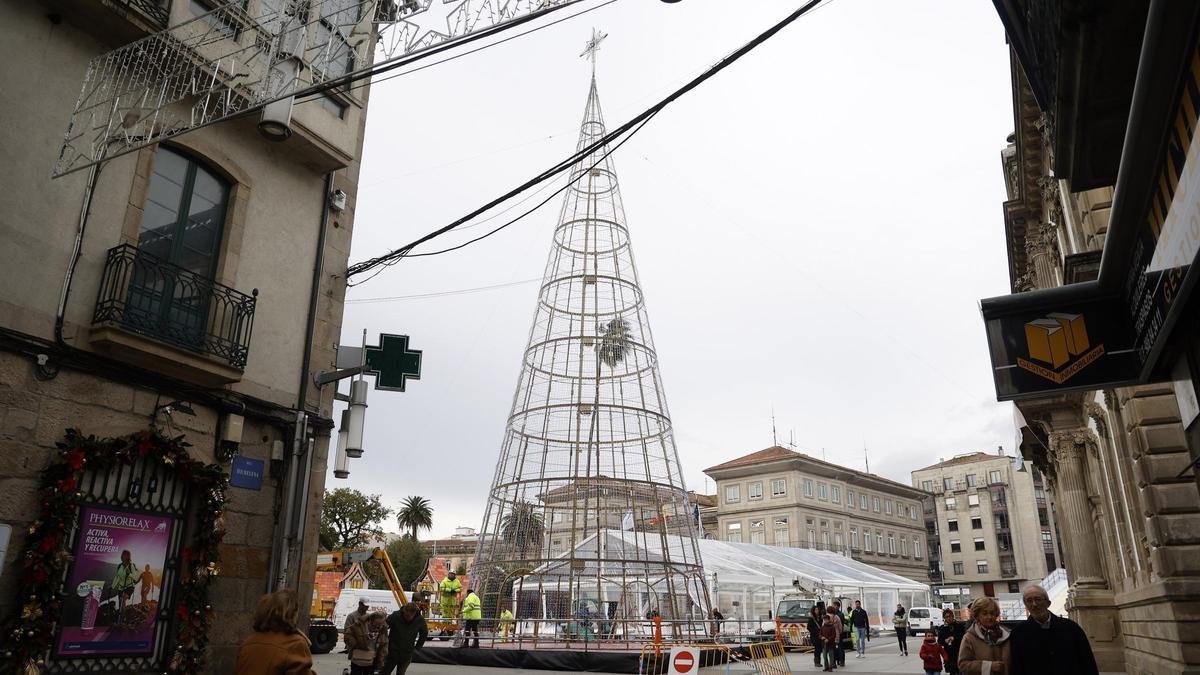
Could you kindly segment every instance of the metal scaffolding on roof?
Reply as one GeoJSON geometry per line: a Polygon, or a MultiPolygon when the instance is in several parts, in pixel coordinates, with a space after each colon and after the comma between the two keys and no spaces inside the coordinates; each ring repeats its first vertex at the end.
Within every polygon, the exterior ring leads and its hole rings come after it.
{"type": "MultiPolygon", "coordinates": [[[[597,620],[636,621],[656,612],[678,632],[703,634],[709,603],[697,542],[697,512],[685,490],[643,295],[636,270],[615,170],[607,147],[597,148],[573,167],[551,249],[483,523],[472,578],[489,618],[509,607],[519,619],[570,619],[585,615],[597,620]],[[623,533],[619,541],[601,534],[608,530],[623,533]]],[[[577,148],[584,149],[605,134],[605,127],[593,74],[577,148]]]]}

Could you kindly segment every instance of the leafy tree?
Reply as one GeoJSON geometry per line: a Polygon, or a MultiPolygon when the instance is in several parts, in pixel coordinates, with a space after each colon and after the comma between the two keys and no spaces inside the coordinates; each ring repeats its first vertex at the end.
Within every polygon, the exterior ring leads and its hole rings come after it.
{"type": "Polygon", "coordinates": [[[338,488],[325,493],[322,510],[319,536],[321,546],[327,550],[362,547],[369,539],[381,537],[382,531],[378,524],[392,515],[392,510],[382,505],[379,494],[367,495],[351,488],[338,488]]]}
{"type": "Polygon", "coordinates": [[[625,357],[630,347],[630,326],[624,318],[616,318],[605,324],[600,324],[601,338],[596,347],[600,360],[611,368],[615,368],[625,357]]]}
{"type": "Polygon", "coordinates": [[[543,517],[538,511],[535,505],[526,501],[519,501],[514,504],[511,511],[503,517],[501,524],[501,535],[504,541],[524,558],[529,551],[540,549],[545,535],[545,526],[543,517]]]}
{"type": "Polygon", "coordinates": [[[428,530],[432,528],[432,515],[433,511],[428,500],[419,496],[409,496],[403,503],[397,514],[397,521],[401,530],[409,530],[412,538],[416,540],[420,529],[428,530]]]}
{"type": "Polygon", "coordinates": [[[389,543],[385,548],[395,570],[397,578],[406,591],[412,592],[413,581],[423,572],[429,557],[428,553],[417,540],[411,537],[405,536],[389,543]]]}

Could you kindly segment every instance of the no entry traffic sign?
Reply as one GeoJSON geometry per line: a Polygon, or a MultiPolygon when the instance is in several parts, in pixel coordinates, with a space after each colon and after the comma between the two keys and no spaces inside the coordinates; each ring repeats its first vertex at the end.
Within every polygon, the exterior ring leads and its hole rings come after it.
{"type": "Polygon", "coordinates": [[[682,674],[696,673],[699,669],[700,658],[699,649],[692,647],[672,647],[670,654],[671,673],[682,674]]]}

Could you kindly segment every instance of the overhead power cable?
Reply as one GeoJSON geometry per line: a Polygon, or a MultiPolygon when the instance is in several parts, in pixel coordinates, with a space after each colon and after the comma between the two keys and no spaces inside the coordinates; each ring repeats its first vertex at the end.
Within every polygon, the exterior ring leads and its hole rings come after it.
{"type": "Polygon", "coordinates": [[[345,300],[345,304],[372,304],[450,296],[470,294],[518,286],[542,281],[541,277],[527,279],[478,287],[395,296],[352,299],[345,300]]]}
{"type": "MultiPolygon", "coordinates": [[[[386,254],[351,265],[347,270],[347,279],[360,274],[393,264],[404,257],[412,255],[410,251],[421,244],[454,230],[485,212],[531,188],[569,169],[575,164],[595,151],[633,130],[638,130],[655,115],[667,106],[735,62],[820,4],[824,0],[811,0],[718,62],[706,71],[673,92],[652,106],[591,144],[581,149],[533,178],[462,217],[409,243],[386,254]]],[[[455,250],[491,235],[511,224],[514,220],[482,236],[457,246],[433,253],[437,254],[455,250]]],[[[532,210],[520,216],[516,220],[529,214],[532,210]]]]}

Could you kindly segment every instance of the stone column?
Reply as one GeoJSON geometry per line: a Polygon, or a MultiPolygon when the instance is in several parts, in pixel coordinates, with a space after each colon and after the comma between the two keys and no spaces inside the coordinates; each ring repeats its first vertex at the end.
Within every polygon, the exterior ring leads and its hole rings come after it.
{"type": "Polygon", "coordinates": [[[1088,638],[1101,671],[1125,671],[1123,638],[1119,630],[1120,622],[1112,591],[1105,577],[1098,540],[1098,532],[1088,489],[1089,479],[1085,453],[1095,456],[1098,449],[1098,440],[1088,427],[1050,433],[1050,449],[1055,470],[1056,503],[1064,521],[1059,524],[1067,534],[1065,549],[1068,556],[1068,577],[1071,581],[1066,607],[1071,617],[1080,624],[1088,638]]]}
{"type": "Polygon", "coordinates": [[[1056,471],[1055,482],[1056,500],[1064,519],[1067,530],[1071,535],[1069,545],[1071,551],[1069,575],[1072,579],[1072,586],[1102,588],[1106,586],[1087,489],[1088,481],[1083,454],[1091,447],[1095,447],[1098,441],[1088,429],[1083,428],[1069,431],[1053,432],[1050,436],[1050,446],[1056,471]]]}
{"type": "Polygon", "coordinates": [[[1025,244],[1026,254],[1028,258],[1030,270],[1033,274],[1033,280],[1037,288],[1041,289],[1057,287],[1061,285],[1060,275],[1060,250],[1058,242],[1057,227],[1053,222],[1046,221],[1027,233],[1025,244]]]}

